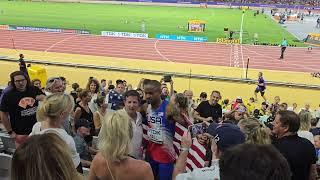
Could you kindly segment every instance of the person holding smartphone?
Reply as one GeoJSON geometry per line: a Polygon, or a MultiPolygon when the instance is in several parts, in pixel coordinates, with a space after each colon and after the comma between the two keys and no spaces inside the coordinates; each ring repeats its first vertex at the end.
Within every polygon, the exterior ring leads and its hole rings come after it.
{"type": "Polygon", "coordinates": [[[240,128],[232,124],[221,124],[213,123],[208,127],[206,135],[210,137],[211,141],[212,163],[210,167],[201,168],[199,169],[195,169],[191,172],[184,173],[186,172],[187,157],[192,144],[192,140],[190,132],[184,134],[181,144],[182,148],[182,151],[177,160],[176,163],[173,174],[173,179],[176,180],[199,179],[220,179],[219,164],[219,157],[227,150],[237,145],[245,142],[245,135],[241,132],[240,128]]]}

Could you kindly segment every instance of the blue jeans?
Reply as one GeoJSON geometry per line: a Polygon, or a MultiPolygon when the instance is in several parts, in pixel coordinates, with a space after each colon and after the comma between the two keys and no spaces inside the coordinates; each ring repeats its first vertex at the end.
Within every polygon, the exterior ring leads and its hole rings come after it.
{"type": "Polygon", "coordinates": [[[172,180],[172,175],[174,167],[174,163],[160,163],[150,158],[148,158],[147,161],[150,165],[152,169],[155,180],[172,180]]]}

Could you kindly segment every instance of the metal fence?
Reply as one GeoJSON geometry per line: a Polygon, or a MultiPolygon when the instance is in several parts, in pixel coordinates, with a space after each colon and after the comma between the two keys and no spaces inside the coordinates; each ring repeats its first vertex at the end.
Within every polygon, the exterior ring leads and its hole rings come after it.
{"type": "MultiPolygon", "coordinates": [[[[110,71],[124,72],[128,73],[147,74],[163,76],[164,75],[170,75],[174,77],[184,78],[189,79],[206,79],[210,81],[219,81],[232,82],[250,84],[255,84],[257,80],[253,79],[235,78],[230,77],[214,76],[199,74],[195,74],[181,73],[173,72],[159,71],[143,69],[139,69],[119,67],[107,66],[90,65],[84,64],[68,63],[56,62],[41,60],[35,60],[25,59],[25,63],[30,63],[46,65],[60,66],[64,67],[79,68],[90,69],[110,71]]],[[[320,85],[300,84],[284,82],[271,81],[267,81],[268,85],[271,86],[278,86],[294,88],[309,89],[311,89],[320,90],[320,85]]],[[[19,62],[16,59],[7,57],[8,56],[0,56],[0,61],[19,62]]]]}

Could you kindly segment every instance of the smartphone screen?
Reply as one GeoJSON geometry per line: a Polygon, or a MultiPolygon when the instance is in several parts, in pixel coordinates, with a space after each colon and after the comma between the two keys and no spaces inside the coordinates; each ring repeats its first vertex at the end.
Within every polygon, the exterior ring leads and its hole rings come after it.
{"type": "Polygon", "coordinates": [[[189,131],[192,138],[196,137],[197,135],[202,134],[207,132],[207,125],[204,123],[199,123],[197,124],[196,124],[189,126],[189,131]]]}

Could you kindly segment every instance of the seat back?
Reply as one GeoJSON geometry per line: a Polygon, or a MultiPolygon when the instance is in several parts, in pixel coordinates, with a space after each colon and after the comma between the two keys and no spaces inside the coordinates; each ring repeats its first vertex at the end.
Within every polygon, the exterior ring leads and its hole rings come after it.
{"type": "Polygon", "coordinates": [[[16,148],[14,139],[12,139],[9,135],[2,133],[0,133],[0,138],[3,144],[4,151],[11,153],[15,153],[14,152],[16,148]]]}
{"type": "Polygon", "coordinates": [[[11,167],[12,156],[7,154],[1,153],[0,154],[0,180],[9,180],[11,167]]]}

